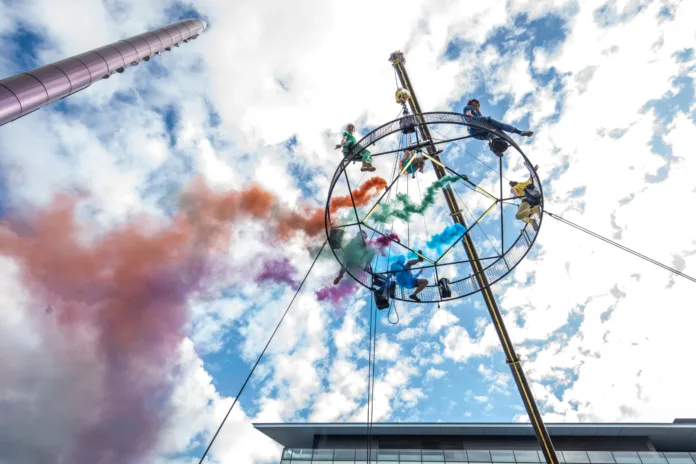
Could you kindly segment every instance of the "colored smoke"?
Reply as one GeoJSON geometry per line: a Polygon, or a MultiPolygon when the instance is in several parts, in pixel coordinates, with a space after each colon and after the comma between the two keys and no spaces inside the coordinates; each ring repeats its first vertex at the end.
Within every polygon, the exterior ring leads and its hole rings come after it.
{"type": "Polygon", "coordinates": [[[359,234],[348,242],[342,249],[343,253],[342,262],[345,267],[347,267],[350,272],[356,271],[365,267],[373,260],[376,253],[375,249],[367,244],[361,235],[359,234]]]}
{"type": "Polygon", "coordinates": [[[292,266],[287,258],[277,259],[264,262],[262,268],[262,272],[256,276],[256,282],[263,282],[270,281],[276,283],[284,283],[295,289],[300,285],[293,277],[297,270],[292,266]]]}
{"type": "Polygon", "coordinates": [[[384,256],[386,255],[386,250],[390,244],[393,244],[393,240],[399,241],[399,236],[395,233],[388,233],[380,236],[370,241],[370,245],[378,249],[381,255],[384,256]]]}
{"type": "Polygon", "coordinates": [[[431,239],[426,242],[426,246],[430,249],[442,253],[447,248],[448,248],[465,233],[466,229],[461,223],[455,223],[448,226],[441,232],[432,236],[431,239]]]}
{"type": "MultiPolygon", "coordinates": [[[[63,462],[139,462],[158,444],[160,431],[168,421],[168,402],[172,393],[171,372],[178,359],[177,347],[184,338],[189,320],[188,303],[191,296],[205,296],[218,273],[228,269],[226,262],[234,230],[244,220],[264,221],[268,240],[274,243],[291,238],[299,232],[313,237],[323,231],[324,209],[308,206],[296,211],[287,207],[273,194],[255,184],[233,192],[215,191],[199,179],[193,182],[180,197],[180,209],[169,221],[141,216],[127,224],[99,234],[86,223],[77,223],[76,200],[59,195],[49,207],[24,218],[8,216],[0,223],[0,255],[12,258],[17,266],[26,292],[36,300],[25,311],[36,311],[36,305],[51,302],[52,322],[60,335],[74,345],[79,352],[94,354],[99,364],[83,374],[98,377],[93,394],[80,396],[82,403],[71,410],[79,424],[71,440],[64,443],[63,462]]],[[[292,268],[287,260],[267,264],[257,278],[275,280],[295,285],[292,268]]],[[[382,178],[372,178],[353,193],[358,204],[364,204],[387,184],[382,178]]],[[[325,299],[337,301],[355,285],[347,278],[343,284],[326,293],[325,299]]],[[[331,206],[336,209],[352,205],[342,197],[333,200],[331,206]]],[[[46,351],[51,352],[53,339],[46,339],[46,351]]],[[[0,379],[5,375],[0,362],[0,379]]]]}
{"type": "MultiPolygon", "coordinates": [[[[215,192],[200,179],[195,181],[182,197],[181,206],[189,221],[194,225],[201,240],[211,243],[216,241],[228,223],[244,218],[264,220],[270,234],[281,240],[288,240],[300,230],[310,237],[316,236],[324,230],[325,212],[324,207],[305,206],[296,211],[285,206],[271,193],[256,185],[252,185],[241,191],[223,192],[215,192]]],[[[352,192],[356,207],[364,206],[382,189],[386,188],[387,181],[380,177],[372,177],[352,192]]],[[[332,211],[353,206],[350,195],[340,197],[336,197],[331,200],[330,207],[332,211]]]]}
{"type": "Polygon", "coordinates": [[[399,236],[395,233],[390,233],[381,235],[375,239],[370,242],[375,246],[381,248],[385,248],[389,246],[389,244],[393,243],[393,240],[399,241],[399,236]]]}
{"type": "Polygon", "coordinates": [[[444,177],[433,183],[427,188],[420,205],[411,202],[407,194],[400,193],[396,195],[395,200],[391,203],[381,203],[371,216],[371,219],[378,223],[387,223],[390,219],[395,218],[405,221],[410,221],[411,215],[416,214],[423,215],[425,211],[435,204],[435,197],[439,190],[449,184],[460,180],[458,176],[453,175],[444,177]]]}
{"type": "Polygon", "coordinates": [[[334,304],[337,304],[341,302],[343,298],[354,293],[357,289],[357,284],[349,275],[345,275],[341,281],[336,285],[332,284],[317,291],[316,296],[319,301],[329,301],[334,304]]]}
{"type": "Polygon", "coordinates": [[[361,207],[366,205],[375,195],[380,190],[385,190],[388,184],[387,181],[383,178],[376,176],[368,179],[357,189],[352,192],[352,200],[350,195],[332,198],[330,205],[330,209],[332,212],[339,208],[348,207],[352,207],[354,203],[356,207],[361,207]]]}
{"type": "Polygon", "coordinates": [[[167,381],[167,370],[182,338],[187,320],[187,295],[202,289],[201,282],[212,273],[193,230],[184,220],[163,229],[144,218],[108,233],[91,242],[83,240],[87,231],[75,222],[75,202],[67,197],[59,197],[49,210],[40,212],[26,223],[23,232],[18,232],[17,224],[7,220],[0,224],[0,255],[12,257],[20,267],[24,286],[36,299],[52,301],[59,310],[55,312],[55,320],[65,334],[84,346],[84,350],[94,352],[101,363],[102,388],[100,404],[85,405],[84,415],[89,409],[97,419],[77,434],[64,462],[134,462],[156,442],[164,419],[161,415],[161,398],[168,398],[172,387],[167,381]]]}

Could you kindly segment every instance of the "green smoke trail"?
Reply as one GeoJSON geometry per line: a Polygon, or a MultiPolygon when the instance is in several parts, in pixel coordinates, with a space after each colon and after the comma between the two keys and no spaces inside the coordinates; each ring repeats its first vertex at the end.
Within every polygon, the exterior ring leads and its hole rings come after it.
{"type": "Polygon", "coordinates": [[[384,204],[380,204],[371,216],[371,219],[378,223],[386,223],[392,218],[400,219],[408,222],[413,214],[423,215],[426,210],[434,205],[437,192],[448,184],[460,180],[459,176],[451,175],[442,178],[432,184],[427,188],[421,204],[417,205],[411,202],[407,195],[402,193],[396,195],[394,202],[384,204]]]}

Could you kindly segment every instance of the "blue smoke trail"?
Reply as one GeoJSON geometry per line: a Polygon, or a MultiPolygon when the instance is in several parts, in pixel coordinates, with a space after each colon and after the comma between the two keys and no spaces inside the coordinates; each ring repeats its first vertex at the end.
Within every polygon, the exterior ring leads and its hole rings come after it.
{"type": "Polygon", "coordinates": [[[450,246],[466,232],[466,228],[458,222],[447,227],[440,233],[433,235],[431,239],[426,242],[426,247],[440,254],[450,246]]]}

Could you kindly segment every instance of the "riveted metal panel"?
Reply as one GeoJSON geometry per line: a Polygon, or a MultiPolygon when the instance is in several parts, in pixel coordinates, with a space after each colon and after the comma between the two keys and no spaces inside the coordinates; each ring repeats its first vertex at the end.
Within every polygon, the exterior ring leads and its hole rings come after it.
{"type": "Polygon", "coordinates": [[[21,74],[11,77],[0,82],[0,84],[8,89],[16,96],[20,103],[22,116],[40,107],[48,102],[48,95],[42,84],[35,78],[27,74],[21,74]]]}
{"type": "Polygon", "coordinates": [[[181,33],[178,28],[173,25],[172,25],[162,28],[171,35],[173,45],[174,44],[178,44],[181,40],[181,33]]]}
{"type": "Polygon", "coordinates": [[[178,30],[180,34],[180,38],[179,42],[189,38],[191,35],[190,31],[186,24],[182,21],[179,22],[174,24],[173,23],[172,27],[176,27],[178,30]]]}
{"type": "Polygon", "coordinates": [[[172,38],[169,33],[162,29],[158,29],[154,31],[151,32],[154,34],[158,37],[161,43],[161,46],[160,51],[164,51],[164,49],[165,49],[172,46],[172,38]]]}
{"type": "Polygon", "coordinates": [[[55,63],[52,65],[64,72],[67,76],[71,85],[71,94],[90,85],[91,79],[89,69],[81,62],[74,58],[69,58],[55,63]]]}
{"type": "Polygon", "coordinates": [[[191,34],[190,37],[192,37],[198,34],[203,30],[203,26],[202,21],[188,19],[190,20],[185,20],[184,22],[189,29],[191,34]]]}
{"type": "Polygon", "coordinates": [[[138,60],[138,56],[137,51],[133,46],[127,42],[123,41],[119,41],[111,45],[120,52],[123,58],[125,67],[131,66],[133,63],[137,64],[138,60]]]}
{"type": "Polygon", "coordinates": [[[162,43],[158,36],[150,32],[141,35],[142,38],[147,41],[147,42],[150,47],[151,52],[150,56],[154,55],[157,52],[161,51],[162,47],[162,43]]]}
{"type": "Polygon", "coordinates": [[[109,69],[105,60],[98,54],[92,51],[75,56],[74,58],[80,61],[87,67],[90,74],[91,83],[103,78],[104,76],[109,74],[109,69]]]}
{"type": "Polygon", "coordinates": [[[35,69],[26,73],[30,75],[41,82],[48,95],[48,103],[64,97],[71,93],[71,86],[70,81],[64,72],[55,66],[50,65],[35,69]]]}
{"type": "Polygon", "coordinates": [[[189,39],[195,35],[195,29],[193,25],[189,22],[185,21],[182,21],[182,25],[185,27],[188,32],[186,35],[186,38],[189,39]]]}
{"type": "Polygon", "coordinates": [[[2,81],[0,81],[0,125],[13,120],[21,115],[21,106],[19,101],[13,93],[2,85],[2,81]]]}
{"type": "Polygon", "coordinates": [[[93,51],[103,57],[107,63],[108,69],[108,73],[112,74],[118,70],[125,67],[125,63],[123,57],[119,51],[112,46],[108,45],[94,50],[93,51]]]}
{"type": "Polygon", "coordinates": [[[137,61],[140,61],[146,57],[148,57],[152,54],[151,49],[147,41],[141,36],[136,36],[125,40],[125,41],[135,48],[137,55],[137,61]]]}

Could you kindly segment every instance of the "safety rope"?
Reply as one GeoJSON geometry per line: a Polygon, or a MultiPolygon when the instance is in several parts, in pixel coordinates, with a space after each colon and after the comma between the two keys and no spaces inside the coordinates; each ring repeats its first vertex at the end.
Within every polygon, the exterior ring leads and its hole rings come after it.
{"type": "MultiPolygon", "coordinates": [[[[423,199],[419,183],[418,175],[416,178],[418,191],[421,204],[422,204],[423,200],[423,199]]],[[[425,217],[423,214],[422,218],[423,216],[424,227],[425,225],[426,236],[430,237],[430,235],[427,228],[427,220],[426,222],[425,217]]]]}
{"type": "MultiPolygon", "coordinates": [[[[463,200],[459,195],[456,190],[452,189],[460,203],[472,219],[472,223],[475,223],[472,228],[467,230],[467,232],[477,226],[479,230],[481,230],[492,249],[494,250],[496,249],[480,223],[476,222],[476,218],[473,214],[469,209],[466,204],[463,200]]],[[[477,251],[479,251],[478,249],[477,247],[477,251]]],[[[473,240],[473,235],[472,238],[473,240]]]]}
{"type": "Polygon", "coordinates": [[[372,297],[371,300],[369,318],[369,335],[368,340],[369,344],[368,363],[368,381],[367,408],[366,436],[367,458],[367,462],[372,462],[371,458],[372,440],[372,427],[374,411],[374,393],[375,373],[374,369],[376,362],[376,346],[377,320],[372,297]]]}
{"type": "MultiPolygon", "coordinates": [[[[410,247],[410,221],[407,221],[407,247],[411,248],[410,247]]],[[[407,173],[406,179],[407,193],[406,191],[407,195],[410,201],[409,184],[409,177],[407,173]]]]}
{"type": "Polygon", "coordinates": [[[548,211],[543,212],[563,223],[575,228],[585,233],[601,240],[633,255],[671,272],[675,274],[696,283],[696,278],[692,277],[642,254],[609,239],[589,230],[555,214],[548,211]]]}
{"type": "MultiPolygon", "coordinates": [[[[460,150],[465,152],[465,153],[479,162],[494,172],[500,175],[502,174],[497,170],[474,155],[461,146],[458,142],[454,141],[450,143],[454,143],[460,150]]],[[[445,139],[447,138],[442,134],[436,130],[431,128],[431,131],[439,135],[445,139]]],[[[505,179],[509,181],[505,176],[501,176],[505,179]]]]}
{"type": "Polygon", "coordinates": [[[400,320],[397,309],[396,308],[396,300],[391,300],[390,302],[390,306],[387,317],[388,322],[393,325],[397,325],[398,324],[400,320]],[[393,306],[394,313],[396,317],[396,321],[392,321],[391,317],[392,307],[393,306]]]}
{"type": "Polygon", "coordinates": [[[314,259],[309,269],[301,282],[288,306],[282,316],[277,325],[255,363],[242,386],[236,396],[233,402],[207,447],[199,461],[199,464],[203,462],[222,428],[248,383],[270,344],[277,332],[308,277],[322,252],[328,240],[325,240],[314,259]]]}

